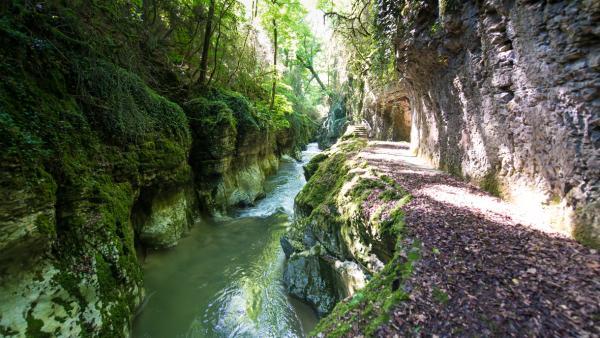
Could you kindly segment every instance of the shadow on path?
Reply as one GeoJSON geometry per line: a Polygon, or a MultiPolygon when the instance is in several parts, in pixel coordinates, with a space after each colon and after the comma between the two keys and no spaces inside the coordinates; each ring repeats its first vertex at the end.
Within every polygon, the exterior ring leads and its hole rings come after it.
{"type": "Polygon", "coordinates": [[[407,143],[371,142],[359,155],[383,173],[393,178],[415,198],[404,207],[408,236],[422,241],[422,258],[406,284],[410,297],[409,301],[401,303],[394,309],[392,322],[378,331],[379,336],[392,336],[400,331],[404,335],[513,336],[576,337],[600,335],[600,254],[560,235],[541,231],[526,217],[527,213],[443,172],[433,169],[409,153],[407,143]]]}

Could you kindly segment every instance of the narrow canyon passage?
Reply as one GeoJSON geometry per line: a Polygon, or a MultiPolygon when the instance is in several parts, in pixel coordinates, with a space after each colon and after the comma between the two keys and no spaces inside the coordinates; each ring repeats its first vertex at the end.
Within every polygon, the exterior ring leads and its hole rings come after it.
{"type": "Polygon", "coordinates": [[[320,151],[313,142],[302,154],[302,162],[297,162],[289,158],[282,159],[279,171],[266,181],[266,196],[254,206],[236,211],[232,218],[198,224],[192,230],[190,235],[182,239],[176,248],[163,252],[152,252],[146,257],[143,267],[147,297],[146,303],[134,322],[134,337],[257,337],[304,337],[316,324],[315,314],[308,306],[289,298],[281,280],[285,257],[279,243],[279,239],[289,225],[293,214],[293,199],[305,183],[302,166],[320,151]]]}
{"type": "Polygon", "coordinates": [[[579,0],[75,0],[46,1],[14,0],[0,3],[0,338],[299,337],[600,337],[600,0],[579,0]]]}
{"type": "MultiPolygon", "coordinates": [[[[393,310],[390,322],[377,331],[377,336],[392,336],[400,331],[404,335],[422,334],[428,336],[443,332],[451,335],[470,336],[579,336],[598,332],[597,317],[600,310],[600,257],[596,250],[590,249],[544,226],[542,218],[501,200],[474,186],[433,168],[412,154],[408,143],[372,141],[356,155],[355,160],[376,173],[390,177],[412,196],[411,201],[403,206],[405,231],[403,243],[420,243],[420,259],[402,287],[410,296],[393,310]]],[[[332,321],[353,323],[345,336],[360,335],[371,319],[364,317],[365,307],[359,307],[332,321]]],[[[376,199],[363,205],[365,217],[370,218],[384,200],[376,199]]]]}

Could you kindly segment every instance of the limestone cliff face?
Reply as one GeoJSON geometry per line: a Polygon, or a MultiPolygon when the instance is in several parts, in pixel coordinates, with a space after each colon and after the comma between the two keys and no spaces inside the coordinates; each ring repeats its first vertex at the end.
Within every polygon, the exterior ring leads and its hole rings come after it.
{"type": "MultiPolygon", "coordinates": [[[[600,18],[600,4],[596,1],[505,1],[497,0],[475,1],[398,1],[396,48],[397,64],[401,80],[397,83],[394,96],[404,101],[412,115],[410,138],[417,152],[439,167],[478,183],[488,190],[521,204],[539,214],[540,220],[563,232],[574,234],[582,242],[597,246],[600,238],[599,208],[600,186],[600,134],[598,89],[600,85],[600,30],[597,23],[600,18]]],[[[386,118],[385,108],[368,111],[368,105],[364,112],[370,117],[375,136],[389,140],[389,130],[402,134],[394,124],[396,120],[386,118]]]]}
{"type": "Polygon", "coordinates": [[[389,86],[391,87],[380,90],[369,92],[365,95],[364,106],[361,113],[367,126],[370,128],[369,132],[369,136],[378,140],[391,141],[410,141],[411,123],[411,112],[408,98],[404,95],[403,91],[393,86],[389,86]]]}
{"type": "Polygon", "coordinates": [[[264,196],[264,184],[266,176],[277,170],[279,157],[284,154],[295,154],[307,142],[308,132],[290,127],[280,132],[275,132],[267,126],[262,125],[253,117],[251,104],[243,97],[229,93],[214,92],[208,96],[215,102],[202,98],[189,102],[185,108],[190,120],[190,125],[193,136],[190,159],[194,172],[195,189],[200,199],[201,208],[207,213],[213,215],[222,215],[235,206],[251,205],[259,198],[264,196]],[[289,139],[289,135],[299,134],[297,140],[289,139]]]}

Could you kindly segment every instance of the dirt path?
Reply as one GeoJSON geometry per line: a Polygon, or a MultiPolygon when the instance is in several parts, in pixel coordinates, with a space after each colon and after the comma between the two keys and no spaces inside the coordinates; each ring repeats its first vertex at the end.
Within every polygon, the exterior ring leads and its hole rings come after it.
{"type": "Polygon", "coordinates": [[[403,186],[414,198],[405,208],[408,236],[422,241],[422,258],[406,285],[411,299],[402,303],[395,309],[392,323],[378,331],[381,336],[408,335],[441,336],[523,336],[558,337],[600,337],[600,254],[560,235],[542,232],[527,218],[527,213],[447,174],[432,169],[410,154],[407,143],[372,142],[358,155],[403,186]]]}

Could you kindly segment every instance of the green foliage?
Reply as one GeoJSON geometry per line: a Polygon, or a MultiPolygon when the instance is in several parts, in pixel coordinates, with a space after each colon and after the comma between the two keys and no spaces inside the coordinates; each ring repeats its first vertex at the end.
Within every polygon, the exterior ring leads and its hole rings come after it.
{"type": "Polygon", "coordinates": [[[501,189],[500,183],[497,178],[495,172],[492,171],[485,175],[483,179],[481,180],[480,184],[480,188],[497,197],[501,197],[502,192],[501,189]]]}
{"type": "Polygon", "coordinates": [[[350,71],[356,79],[368,80],[373,85],[382,87],[397,80],[397,73],[395,69],[395,56],[392,38],[397,28],[401,2],[383,1],[374,2],[369,0],[341,1],[321,0],[319,5],[331,21],[335,31],[344,43],[349,54],[349,61],[350,71]]]}
{"type": "Polygon", "coordinates": [[[441,24],[437,21],[431,26],[430,31],[431,35],[435,35],[437,33],[441,30],[441,24]]]}
{"type": "Polygon", "coordinates": [[[185,115],[179,106],[158,95],[145,85],[141,79],[134,74],[112,64],[101,60],[85,60],[80,64],[76,65],[76,72],[78,76],[78,88],[80,100],[94,125],[112,139],[118,142],[124,142],[128,141],[139,142],[150,138],[157,132],[162,133],[175,138],[184,144],[189,143],[188,123],[185,115]]]}
{"type": "Polygon", "coordinates": [[[273,28],[273,21],[275,21],[277,29],[278,39],[281,39],[280,46],[285,47],[294,44],[298,37],[298,33],[302,28],[303,19],[307,12],[306,10],[299,0],[268,0],[263,3],[265,7],[261,17],[261,24],[269,33],[273,28]]]}

